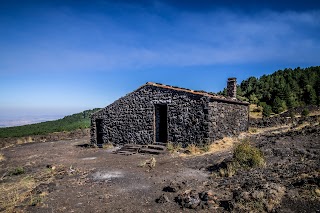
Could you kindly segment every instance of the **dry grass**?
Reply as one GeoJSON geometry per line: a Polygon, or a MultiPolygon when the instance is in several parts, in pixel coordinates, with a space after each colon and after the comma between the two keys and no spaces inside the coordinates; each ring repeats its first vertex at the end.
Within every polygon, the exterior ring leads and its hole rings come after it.
{"type": "Polygon", "coordinates": [[[308,126],[311,126],[311,123],[309,122],[303,122],[303,123],[295,127],[293,130],[300,130],[308,126]]]}
{"type": "Polygon", "coordinates": [[[6,160],[5,156],[1,153],[0,154],[0,162],[5,161],[6,160]]]}
{"type": "Polygon", "coordinates": [[[21,144],[30,143],[34,142],[33,138],[30,136],[26,137],[23,137],[19,138],[16,140],[16,144],[19,144],[17,145],[21,144]]]}
{"type": "Polygon", "coordinates": [[[25,176],[25,177],[19,179],[15,181],[5,182],[1,183],[0,186],[0,207],[1,209],[5,209],[5,212],[14,212],[14,207],[19,204],[21,203],[29,197],[33,188],[36,187],[36,183],[35,179],[29,176],[25,176]]]}
{"type": "Polygon", "coordinates": [[[255,128],[249,127],[249,133],[256,134],[258,133],[258,128],[255,128]]]}
{"type": "Polygon", "coordinates": [[[250,112],[249,111],[249,116],[252,118],[260,118],[264,117],[262,115],[262,107],[258,106],[255,104],[251,104],[249,108],[250,112]]]}
{"type": "MultiPolygon", "coordinates": [[[[33,195],[32,190],[36,188],[39,184],[44,183],[49,183],[53,181],[55,177],[55,175],[59,174],[66,173],[66,167],[61,165],[57,166],[53,166],[50,168],[46,168],[38,172],[32,174],[32,176],[23,174],[19,175],[10,176],[10,175],[3,177],[7,180],[0,183],[0,209],[2,209],[6,212],[15,212],[14,207],[20,205],[24,206],[25,205],[36,205],[41,202],[42,202],[47,193],[43,193],[39,195],[33,195]]],[[[16,169],[12,170],[15,171],[16,169]]]]}
{"type": "Polygon", "coordinates": [[[203,152],[200,147],[199,147],[194,144],[189,144],[186,149],[186,152],[191,155],[195,155],[203,153],[203,152]]]}
{"type": "Polygon", "coordinates": [[[154,168],[155,168],[157,160],[156,162],[156,159],[153,157],[151,157],[151,158],[142,162],[137,166],[142,167],[149,167],[150,170],[154,168]]]}
{"type": "Polygon", "coordinates": [[[220,168],[219,171],[219,175],[222,177],[231,177],[236,173],[238,166],[235,162],[231,162],[227,164],[227,168],[220,168]]]}
{"type": "Polygon", "coordinates": [[[113,149],[114,147],[112,143],[105,143],[101,146],[105,149],[113,149]]]}
{"type": "Polygon", "coordinates": [[[177,143],[179,144],[175,144],[171,142],[168,142],[166,146],[167,150],[171,153],[173,153],[177,152],[182,149],[182,148],[181,144],[177,143]]]}
{"type": "Polygon", "coordinates": [[[237,140],[239,139],[230,137],[225,137],[224,139],[218,140],[211,144],[207,144],[203,146],[197,146],[193,144],[188,146],[186,149],[188,154],[184,153],[181,154],[178,156],[183,157],[198,156],[215,153],[222,152],[231,151],[234,145],[240,142],[237,140]]]}
{"type": "Polygon", "coordinates": [[[240,142],[237,140],[239,139],[230,137],[226,137],[220,140],[215,141],[214,143],[209,146],[209,150],[208,153],[214,153],[218,152],[231,151],[234,145],[240,142]]]}
{"type": "Polygon", "coordinates": [[[268,132],[278,133],[285,132],[289,131],[291,126],[293,125],[282,125],[284,126],[279,126],[263,128],[249,128],[249,133],[252,134],[264,134],[268,132]]]}
{"type": "Polygon", "coordinates": [[[311,112],[307,115],[310,116],[315,116],[320,115],[320,110],[315,110],[317,111],[309,111],[311,112]]]}

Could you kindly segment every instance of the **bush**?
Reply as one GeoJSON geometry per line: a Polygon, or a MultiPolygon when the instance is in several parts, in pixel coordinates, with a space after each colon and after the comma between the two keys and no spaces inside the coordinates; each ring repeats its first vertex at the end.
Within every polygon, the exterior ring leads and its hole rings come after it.
{"type": "Polygon", "coordinates": [[[249,141],[244,141],[235,148],[233,156],[234,160],[239,163],[240,166],[245,167],[260,167],[266,164],[265,163],[265,162],[263,154],[259,149],[250,145],[249,141]]]}
{"type": "Polygon", "coordinates": [[[295,115],[293,111],[292,110],[289,114],[290,117],[293,118],[295,117],[295,115]]]}
{"type": "Polygon", "coordinates": [[[263,117],[270,117],[270,115],[272,111],[272,110],[271,106],[267,105],[266,104],[263,108],[263,112],[262,113],[263,117]]]}
{"type": "Polygon", "coordinates": [[[19,166],[20,167],[17,167],[13,169],[9,172],[10,176],[14,175],[18,175],[26,173],[25,172],[25,171],[23,167],[19,166]]]}
{"type": "Polygon", "coordinates": [[[272,111],[278,114],[286,110],[287,106],[286,107],[286,102],[277,96],[274,100],[272,106],[272,111]]]}
{"type": "Polygon", "coordinates": [[[308,109],[304,109],[301,114],[303,117],[304,115],[304,117],[309,115],[309,113],[310,113],[308,109]]]}

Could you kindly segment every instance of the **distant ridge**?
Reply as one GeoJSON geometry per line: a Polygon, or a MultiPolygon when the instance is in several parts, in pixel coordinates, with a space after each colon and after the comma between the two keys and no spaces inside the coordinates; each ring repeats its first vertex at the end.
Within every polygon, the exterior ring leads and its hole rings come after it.
{"type": "Polygon", "coordinates": [[[0,138],[13,137],[20,137],[34,135],[44,135],[49,133],[67,131],[72,131],[72,130],[88,128],[90,127],[90,115],[94,112],[99,110],[101,108],[97,108],[90,110],[86,110],[82,112],[70,115],[58,120],[49,121],[21,126],[9,127],[0,127],[0,138]]]}

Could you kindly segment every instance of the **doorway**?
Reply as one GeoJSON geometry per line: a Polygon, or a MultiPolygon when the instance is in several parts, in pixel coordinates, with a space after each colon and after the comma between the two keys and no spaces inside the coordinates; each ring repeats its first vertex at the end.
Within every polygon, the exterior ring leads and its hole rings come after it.
{"type": "Polygon", "coordinates": [[[165,104],[156,104],[155,107],[155,142],[159,142],[166,143],[168,139],[168,135],[167,118],[167,105],[165,104]]]}
{"type": "Polygon", "coordinates": [[[102,121],[104,120],[100,119],[97,119],[96,122],[96,133],[97,141],[97,145],[100,145],[104,143],[103,138],[103,133],[104,135],[102,121]]]}

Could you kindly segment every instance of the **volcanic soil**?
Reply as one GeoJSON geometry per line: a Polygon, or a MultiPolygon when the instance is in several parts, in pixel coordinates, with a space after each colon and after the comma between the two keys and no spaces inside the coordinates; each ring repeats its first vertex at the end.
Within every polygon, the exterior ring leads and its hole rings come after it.
{"type": "Polygon", "coordinates": [[[0,176],[0,211],[7,212],[192,212],[196,211],[203,212],[249,212],[320,212],[320,125],[303,127],[298,130],[294,129],[265,131],[247,135],[252,144],[260,149],[265,156],[266,164],[263,168],[239,169],[229,176],[224,177],[218,174],[222,164],[232,157],[232,149],[225,149],[207,154],[197,155],[166,154],[157,156],[137,154],[126,156],[112,153],[114,149],[91,148],[86,145],[90,141],[87,137],[75,140],[23,144],[1,149],[0,176]],[[147,164],[155,159],[155,165],[147,164]]]}

